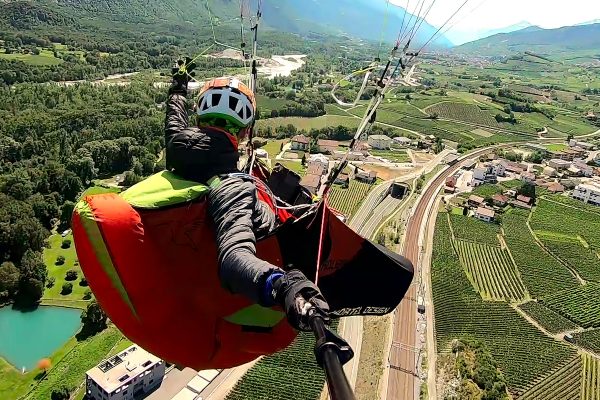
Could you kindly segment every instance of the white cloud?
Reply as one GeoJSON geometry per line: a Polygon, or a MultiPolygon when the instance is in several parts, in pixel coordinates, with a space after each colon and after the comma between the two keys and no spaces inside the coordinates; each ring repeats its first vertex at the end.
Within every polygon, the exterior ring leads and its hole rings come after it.
{"type": "MultiPolygon", "coordinates": [[[[447,33],[450,37],[452,32],[457,36],[476,33],[478,31],[501,28],[525,21],[546,28],[554,28],[581,23],[600,18],[600,1],[594,0],[469,0],[453,21],[457,21],[456,25],[447,33]]],[[[438,27],[444,23],[466,0],[437,0],[426,19],[430,23],[438,27]]],[[[421,4],[421,0],[390,0],[391,3],[407,8],[408,4],[408,11],[416,14],[418,10],[417,6],[421,4]]],[[[436,0],[424,0],[424,11],[436,0]]]]}

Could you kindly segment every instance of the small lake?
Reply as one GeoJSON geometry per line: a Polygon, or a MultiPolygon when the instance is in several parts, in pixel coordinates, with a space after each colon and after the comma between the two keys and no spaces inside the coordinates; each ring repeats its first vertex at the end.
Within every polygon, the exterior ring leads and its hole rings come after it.
{"type": "Polygon", "coordinates": [[[81,310],[58,307],[46,307],[42,306],[31,312],[22,312],[8,307],[0,308],[0,356],[20,370],[24,367],[28,370],[34,369],[40,359],[48,357],[59,348],[72,336],[77,332],[80,326],[80,320],[81,310]]]}

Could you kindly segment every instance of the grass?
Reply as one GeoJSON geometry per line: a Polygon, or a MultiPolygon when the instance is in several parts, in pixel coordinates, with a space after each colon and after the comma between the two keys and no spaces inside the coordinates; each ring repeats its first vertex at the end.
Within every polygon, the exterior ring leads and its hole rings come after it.
{"type": "Polygon", "coordinates": [[[306,169],[300,162],[284,160],[277,160],[276,162],[281,164],[290,170],[296,173],[301,176],[302,176],[306,173],[306,169]]]}
{"type": "Polygon", "coordinates": [[[405,150],[398,151],[372,150],[371,149],[370,154],[376,157],[381,157],[395,163],[404,163],[413,161],[410,158],[407,153],[405,150]]]}
{"type": "Polygon", "coordinates": [[[327,127],[344,126],[351,128],[356,128],[360,122],[360,120],[351,116],[346,117],[337,115],[325,115],[314,118],[292,117],[282,117],[258,120],[257,123],[257,127],[261,128],[265,128],[269,126],[273,129],[282,126],[286,126],[290,124],[294,126],[299,130],[322,129],[327,127]]]}
{"type": "Polygon", "coordinates": [[[383,366],[385,347],[391,326],[391,315],[381,317],[365,317],[363,320],[363,330],[365,333],[361,350],[359,368],[357,377],[355,393],[357,398],[364,399],[378,399],[378,388],[379,382],[383,375],[384,365],[383,366]]]}
{"type": "Polygon", "coordinates": [[[565,144],[550,144],[545,147],[550,151],[554,151],[559,152],[568,149],[568,146],[565,144]]]}
{"type": "Polygon", "coordinates": [[[82,195],[82,197],[90,195],[104,194],[109,193],[118,193],[122,190],[118,188],[108,188],[100,186],[93,186],[84,191],[82,195]]]}
{"type": "Polygon", "coordinates": [[[120,332],[114,327],[109,327],[104,331],[92,337],[80,342],[77,342],[67,354],[50,370],[48,374],[39,384],[36,388],[25,397],[25,400],[50,399],[52,390],[60,385],[64,385],[70,389],[74,389],[80,385],[84,380],[85,372],[93,367],[99,362],[106,357],[116,344],[121,340],[122,336],[120,332]]]}
{"type": "Polygon", "coordinates": [[[473,191],[473,195],[474,194],[484,198],[488,198],[493,196],[497,194],[501,194],[503,192],[502,188],[497,185],[491,184],[485,184],[475,188],[473,191]]]}
{"type": "Polygon", "coordinates": [[[267,144],[261,148],[264,149],[269,155],[270,160],[274,160],[276,156],[280,153],[281,145],[286,143],[288,141],[284,139],[285,140],[269,140],[267,144]]]}
{"type": "Polygon", "coordinates": [[[43,300],[54,300],[58,306],[61,301],[83,300],[83,295],[90,288],[81,286],[80,287],[79,282],[83,274],[79,265],[77,263],[77,257],[73,240],[72,233],[64,238],[59,234],[53,234],[48,240],[49,248],[44,249],[43,255],[44,261],[47,267],[49,277],[54,277],[55,281],[53,287],[45,289],[44,293],[43,300]],[[75,270],[78,274],[77,280],[71,282],[73,285],[73,293],[66,295],[61,295],[62,285],[66,282],[65,275],[68,270],[75,270]],[[71,240],[71,246],[67,249],[61,249],[63,239],[71,240]],[[56,265],[56,260],[59,255],[65,257],[65,263],[60,266],[56,265]]]}
{"type": "Polygon", "coordinates": [[[54,54],[50,51],[46,50],[42,50],[39,55],[17,53],[5,54],[5,49],[0,52],[0,59],[10,60],[17,61],[21,61],[30,65],[37,66],[49,66],[62,64],[63,60],[54,57],[54,54]]]}

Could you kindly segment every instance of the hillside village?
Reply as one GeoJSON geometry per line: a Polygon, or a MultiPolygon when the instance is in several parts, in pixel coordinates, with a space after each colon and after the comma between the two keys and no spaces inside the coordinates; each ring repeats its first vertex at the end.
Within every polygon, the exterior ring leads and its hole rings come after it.
{"type": "Polygon", "coordinates": [[[536,201],[536,197],[546,194],[560,194],[591,205],[600,206],[600,164],[596,144],[574,140],[570,140],[569,144],[558,150],[549,150],[554,147],[537,144],[529,144],[518,150],[528,154],[530,161],[508,161],[501,152],[491,152],[457,171],[454,175],[447,178],[445,184],[445,201],[453,212],[472,216],[477,219],[487,222],[500,222],[502,214],[511,208],[531,210],[536,201]],[[531,150],[542,158],[539,162],[531,162],[531,150]]]}

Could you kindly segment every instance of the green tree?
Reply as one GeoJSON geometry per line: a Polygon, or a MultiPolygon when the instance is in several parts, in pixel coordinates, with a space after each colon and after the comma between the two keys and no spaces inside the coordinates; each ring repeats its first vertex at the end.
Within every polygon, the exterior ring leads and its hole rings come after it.
{"type": "Polygon", "coordinates": [[[69,400],[70,396],[70,392],[68,388],[66,386],[62,385],[57,388],[53,389],[51,393],[51,400],[69,400]]]}
{"type": "Polygon", "coordinates": [[[518,190],[518,194],[521,195],[528,197],[532,199],[532,201],[535,201],[536,197],[536,192],[535,185],[532,184],[527,182],[524,182],[518,190]]]}
{"type": "Polygon", "coordinates": [[[55,265],[60,266],[64,265],[65,261],[65,257],[63,255],[59,255],[56,260],[55,263],[55,265]]]}
{"type": "Polygon", "coordinates": [[[72,281],[76,280],[78,276],[77,271],[73,270],[69,270],[66,272],[65,279],[67,281],[72,281]]]}
{"type": "Polygon", "coordinates": [[[100,332],[107,327],[107,316],[95,299],[88,304],[88,305],[85,311],[82,312],[81,317],[82,324],[83,324],[81,332],[83,336],[88,337],[100,332]]]}
{"type": "Polygon", "coordinates": [[[63,295],[67,295],[72,293],[73,285],[71,282],[66,282],[62,285],[62,289],[61,294],[63,295]]]}
{"type": "Polygon", "coordinates": [[[0,265],[0,301],[9,299],[14,297],[18,289],[20,273],[17,267],[11,262],[5,262],[0,265]]]}
{"type": "Polygon", "coordinates": [[[75,203],[71,201],[66,201],[60,209],[60,221],[59,230],[65,230],[70,227],[73,211],[75,207],[75,203]]]}
{"type": "Polygon", "coordinates": [[[72,241],[69,239],[64,239],[61,244],[61,248],[64,249],[69,249],[71,247],[72,241]]]}

